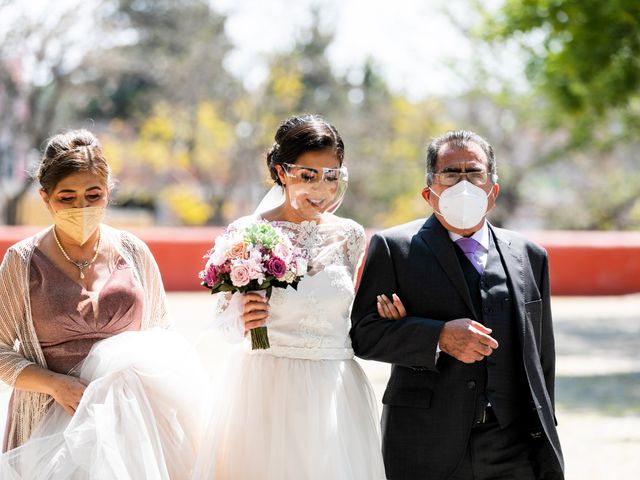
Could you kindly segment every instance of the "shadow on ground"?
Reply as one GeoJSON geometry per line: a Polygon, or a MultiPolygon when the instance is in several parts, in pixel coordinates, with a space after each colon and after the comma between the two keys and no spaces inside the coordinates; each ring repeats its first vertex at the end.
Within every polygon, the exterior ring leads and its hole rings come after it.
{"type": "Polygon", "coordinates": [[[614,373],[602,375],[580,376],[562,376],[556,378],[556,404],[565,411],[581,411],[613,416],[624,415],[640,415],[640,372],[631,372],[627,373],[614,373]]]}

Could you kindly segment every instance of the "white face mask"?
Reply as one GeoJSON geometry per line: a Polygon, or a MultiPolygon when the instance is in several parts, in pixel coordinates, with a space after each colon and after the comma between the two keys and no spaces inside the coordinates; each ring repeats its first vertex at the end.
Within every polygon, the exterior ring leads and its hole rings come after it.
{"type": "Polygon", "coordinates": [[[83,208],[71,208],[59,210],[53,213],[54,222],[55,226],[71,237],[76,242],[80,245],[84,245],[86,242],[97,229],[105,216],[106,207],[87,207],[83,208]]]}
{"type": "Polygon", "coordinates": [[[487,214],[488,197],[491,193],[487,194],[479,187],[474,185],[466,180],[463,180],[453,186],[446,189],[441,195],[437,195],[432,189],[430,189],[433,194],[439,198],[439,206],[440,212],[434,212],[442,216],[447,223],[456,228],[464,230],[476,226],[487,214]]]}

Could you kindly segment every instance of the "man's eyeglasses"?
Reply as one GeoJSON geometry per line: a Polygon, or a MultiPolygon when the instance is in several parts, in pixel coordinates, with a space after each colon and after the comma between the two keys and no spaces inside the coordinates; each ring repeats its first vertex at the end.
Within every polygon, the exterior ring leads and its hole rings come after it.
{"type": "Polygon", "coordinates": [[[337,168],[326,168],[318,169],[301,165],[285,163],[281,163],[286,175],[302,183],[315,183],[323,181],[329,183],[334,183],[340,180],[348,181],[348,172],[346,166],[344,166],[337,168]]]}
{"type": "Polygon", "coordinates": [[[482,186],[486,184],[490,177],[494,183],[498,177],[494,174],[489,175],[489,173],[485,171],[474,171],[472,172],[442,172],[433,174],[439,184],[445,186],[452,186],[461,181],[463,177],[475,186],[482,186]]]}

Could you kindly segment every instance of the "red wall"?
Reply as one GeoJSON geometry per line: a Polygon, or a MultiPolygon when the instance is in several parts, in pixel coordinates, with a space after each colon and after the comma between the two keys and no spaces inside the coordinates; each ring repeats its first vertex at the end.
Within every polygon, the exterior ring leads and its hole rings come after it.
{"type": "MultiPolygon", "coordinates": [[[[543,231],[526,233],[528,237],[543,245],[549,252],[550,260],[552,293],[556,295],[614,295],[640,292],[640,232],[583,232],[543,231]]],[[[130,230],[148,244],[160,267],[166,290],[173,291],[202,289],[199,284],[198,273],[204,264],[203,255],[211,248],[215,237],[224,230],[218,227],[204,228],[155,228],[130,230]]],[[[34,228],[0,226],[0,258],[10,245],[38,231],[34,228]]]]}
{"type": "Polygon", "coordinates": [[[570,231],[544,231],[539,232],[530,232],[527,236],[544,246],[549,253],[552,293],[558,295],[613,295],[640,292],[640,232],[592,232],[570,231]]]}

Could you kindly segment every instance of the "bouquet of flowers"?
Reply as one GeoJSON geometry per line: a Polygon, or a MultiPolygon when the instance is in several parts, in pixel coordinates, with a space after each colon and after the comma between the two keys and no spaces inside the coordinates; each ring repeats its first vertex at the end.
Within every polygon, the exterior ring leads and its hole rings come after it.
{"type": "MultiPolygon", "coordinates": [[[[207,260],[204,270],[200,272],[201,285],[211,290],[211,294],[222,292],[241,292],[265,290],[268,299],[273,287],[285,288],[290,285],[295,289],[302,276],[308,272],[308,257],[302,250],[293,246],[288,236],[280,229],[264,221],[258,221],[239,228],[229,228],[216,239],[214,246],[205,256],[207,260]]],[[[266,327],[260,327],[251,330],[252,349],[266,349],[270,347],[266,327]]]]}

